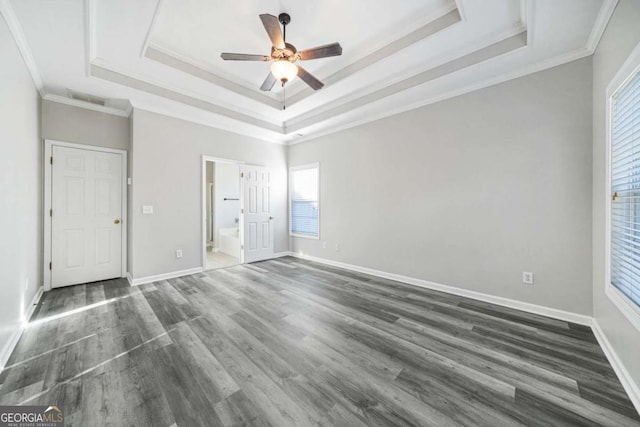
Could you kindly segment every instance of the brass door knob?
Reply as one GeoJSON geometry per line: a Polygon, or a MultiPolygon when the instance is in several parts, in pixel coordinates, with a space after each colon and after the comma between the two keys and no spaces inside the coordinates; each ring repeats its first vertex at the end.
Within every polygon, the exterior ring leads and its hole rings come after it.
{"type": "Polygon", "coordinates": [[[120,220],[119,219],[115,219],[114,222],[115,224],[119,224],[120,222],[120,220]]]}

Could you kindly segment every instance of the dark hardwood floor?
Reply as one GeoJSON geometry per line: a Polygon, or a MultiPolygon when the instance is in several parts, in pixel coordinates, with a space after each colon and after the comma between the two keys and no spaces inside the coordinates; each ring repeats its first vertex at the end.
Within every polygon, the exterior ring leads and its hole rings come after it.
{"type": "Polygon", "coordinates": [[[554,426],[583,425],[640,426],[640,419],[589,328],[497,306],[291,258],[284,258],[132,287],[122,280],[75,286],[46,292],[0,378],[0,404],[61,405],[68,426],[129,425],[143,426],[288,425],[358,426],[373,425],[478,425],[489,426],[516,425],[554,426]]]}

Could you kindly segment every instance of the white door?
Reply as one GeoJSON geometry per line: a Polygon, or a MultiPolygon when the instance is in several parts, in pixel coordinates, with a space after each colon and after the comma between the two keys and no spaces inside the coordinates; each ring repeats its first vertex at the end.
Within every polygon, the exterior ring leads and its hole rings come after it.
{"type": "Polygon", "coordinates": [[[51,286],[57,287],[108,279],[121,276],[122,250],[122,154],[57,146],[53,145],[52,150],[51,199],[51,286]]]}
{"type": "Polygon", "coordinates": [[[243,171],[244,189],[244,262],[252,262],[273,257],[273,220],[271,212],[271,172],[267,169],[255,166],[245,166],[243,171]]]}

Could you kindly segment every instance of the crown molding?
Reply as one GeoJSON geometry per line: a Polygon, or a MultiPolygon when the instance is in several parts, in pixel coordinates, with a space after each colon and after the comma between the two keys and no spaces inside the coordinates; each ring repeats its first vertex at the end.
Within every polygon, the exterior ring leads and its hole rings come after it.
{"type": "Polygon", "coordinates": [[[183,54],[174,50],[164,47],[152,42],[149,42],[144,53],[144,57],[195,77],[209,82],[224,88],[245,97],[277,110],[281,110],[281,102],[265,94],[256,92],[255,90],[237,82],[222,76],[216,73],[211,66],[194,60],[183,54]]]}
{"type": "Polygon", "coordinates": [[[58,95],[51,93],[43,95],[41,99],[58,103],[76,107],[99,112],[129,118],[131,111],[131,104],[129,104],[126,110],[110,107],[97,105],[92,103],[78,100],[58,95]]]}
{"type": "Polygon", "coordinates": [[[140,54],[141,58],[145,56],[147,51],[148,45],[149,47],[151,37],[155,28],[158,17],[162,6],[163,0],[158,0],[154,12],[151,22],[146,34],[140,54]]]}
{"type": "Polygon", "coordinates": [[[289,142],[287,145],[295,145],[301,143],[310,142],[318,138],[399,114],[442,101],[509,81],[564,64],[570,62],[584,58],[591,55],[588,49],[584,48],[580,48],[571,52],[557,56],[510,73],[490,79],[436,96],[424,99],[419,102],[409,104],[393,109],[385,110],[379,114],[371,115],[361,119],[335,126],[325,130],[309,134],[289,142]]]}
{"type": "Polygon", "coordinates": [[[22,28],[17,18],[9,1],[7,0],[0,0],[0,15],[2,15],[14,39],[25,64],[30,74],[36,88],[42,97],[43,94],[43,82],[28,44],[22,28]]]}
{"type": "Polygon", "coordinates": [[[91,65],[91,76],[122,85],[187,105],[191,106],[253,126],[272,132],[283,134],[283,129],[280,122],[269,121],[265,118],[261,118],[256,114],[249,111],[243,111],[238,108],[233,109],[223,106],[220,102],[204,97],[200,94],[193,93],[184,89],[171,86],[165,83],[154,80],[146,76],[136,75],[117,68],[98,58],[91,65]]]}
{"type": "MultiPolygon", "coordinates": [[[[418,28],[408,33],[404,32],[396,36],[379,48],[375,48],[351,63],[322,79],[326,86],[337,83],[363,69],[386,58],[391,54],[427,38],[462,21],[461,15],[459,11],[459,1],[453,1],[421,19],[418,28]]],[[[211,66],[195,60],[183,53],[148,40],[145,43],[144,57],[155,61],[198,78],[205,80],[270,107],[280,111],[281,105],[280,101],[261,93],[257,92],[252,88],[228,78],[222,76],[211,66]]],[[[287,102],[289,107],[311,96],[315,92],[300,82],[293,82],[293,95],[289,96],[287,102]]],[[[153,33],[151,28],[149,34],[153,33]]]]}
{"type": "MultiPolygon", "coordinates": [[[[452,4],[453,8],[449,7],[434,17],[430,17],[425,24],[414,30],[395,39],[381,47],[372,51],[337,71],[321,79],[326,86],[335,84],[376,63],[387,58],[392,54],[450,28],[456,24],[463,22],[459,10],[452,4]]],[[[306,86],[302,86],[302,83],[296,84],[302,88],[289,97],[287,103],[290,107],[313,95],[314,91],[306,86]]],[[[322,74],[322,69],[317,73],[322,74]]]]}
{"type": "Polygon", "coordinates": [[[185,114],[168,109],[159,107],[156,105],[150,105],[143,103],[135,102],[132,106],[132,111],[144,111],[168,117],[179,120],[204,126],[215,129],[226,131],[237,135],[248,136],[265,143],[280,145],[287,145],[287,142],[281,139],[273,139],[257,134],[250,134],[246,132],[239,132],[238,127],[232,124],[218,122],[214,120],[209,120],[189,114],[185,114]]]}
{"type": "Polygon", "coordinates": [[[619,0],[603,0],[603,3],[600,9],[591,32],[586,43],[586,48],[592,53],[594,53],[604,33],[619,0]]]}
{"type": "Polygon", "coordinates": [[[85,73],[87,77],[90,77],[90,63],[95,57],[96,48],[95,43],[96,38],[95,35],[95,7],[94,0],[85,0],[84,4],[85,6],[85,73]]]}
{"type": "Polygon", "coordinates": [[[476,44],[470,49],[466,49],[451,56],[444,62],[436,66],[430,64],[429,68],[418,72],[412,70],[397,81],[376,87],[368,87],[366,93],[357,93],[353,95],[349,99],[343,98],[334,101],[332,105],[326,104],[320,108],[321,112],[314,110],[295,117],[285,122],[284,127],[287,134],[297,132],[307,127],[356,109],[398,93],[454,73],[463,69],[472,67],[502,55],[510,53],[526,46],[526,32],[518,25],[514,35],[512,30],[501,34],[496,38],[492,35],[476,44]],[[478,45],[483,46],[477,49],[478,45]]]}

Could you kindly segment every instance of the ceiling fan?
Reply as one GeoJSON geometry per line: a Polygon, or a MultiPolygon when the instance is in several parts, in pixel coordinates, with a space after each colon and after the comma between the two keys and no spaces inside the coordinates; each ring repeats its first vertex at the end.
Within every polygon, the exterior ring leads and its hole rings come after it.
{"type": "Polygon", "coordinates": [[[272,43],[271,56],[255,54],[221,53],[221,59],[226,60],[249,61],[273,61],[271,71],[259,89],[266,91],[270,91],[278,80],[283,86],[297,76],[313,89],[318,91],[325,85],[319,80],[300,66],[295,64],[298,60],[308,60],[341,55],[343,50],[339,43],[333,43],[298,52],[292,44],[286,42],[286,27],[291,21],[290,15],[282,12],[278,17],[268,14],[259,15],[262,22],[272,43]],[[279,23],[283,25],[283,30],[280,29],[279,23]]]}

